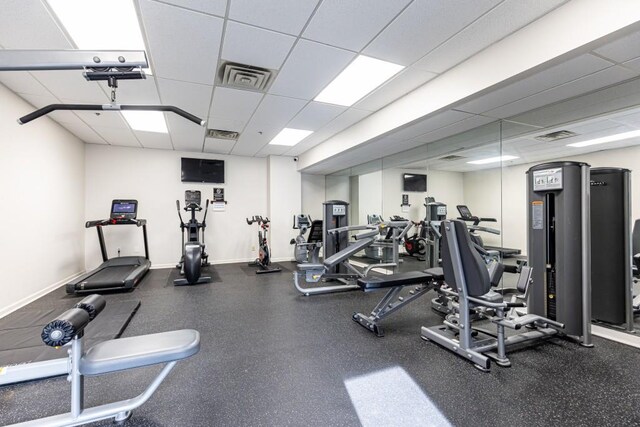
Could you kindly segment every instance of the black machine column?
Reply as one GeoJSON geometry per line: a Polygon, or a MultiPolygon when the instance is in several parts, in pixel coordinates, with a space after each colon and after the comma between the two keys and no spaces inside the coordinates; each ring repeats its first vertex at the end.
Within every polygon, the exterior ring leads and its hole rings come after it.
{"type": "MultiPolygon", "coordinates": [[[[329,233],[328,230],[344,227],[348,226],[349,211],[349,203],[337,200],[331,200],[323,203],[323,253],[324,259],[328,258],[343,249],[346,248],[349,242],[349,236],[347,231],[343,231],[338,233],[329,233]]],[[[335,267],[328,269],[327,273],[347,273],[346,267],[340,264],[335,267]]]]}
{"type": "Polygon", "coordinates": [[[446,219],[447,213],[447,205],[441,202],[436,202],[433,197],[426,197],[424,205],[426,209],[425,224],[428,239],[431,243],[426,244],[425,259],[426,257],[427,268],[439,267],[441,243],[441,237],[440,222],[446,219]]]}
{"type": "Polygon", "coordinates": [[[633,331],[633,310],[631,249],[630,204],[630,170],[621,168],[593,168],[591,172],[591,238],[596,243],[592,248],[591,278],[592,282],[592,319],[618,325],[624,325],[628,331],[633,331]]]}
{"type": "Polygon", "coordinates": [[[532,268],[532,282],[528,305],[529,313],[539,315],[562,323],[566,326],[563,332],[567,335],[577,337],[583,346],[591,346],[591,249],[590,240],[589,165],[585,163],[571,162],[554,162],[534,166],[527,171],[528,203],[527,211],[528,219],[528,252],[529,264],[532,268]]]}

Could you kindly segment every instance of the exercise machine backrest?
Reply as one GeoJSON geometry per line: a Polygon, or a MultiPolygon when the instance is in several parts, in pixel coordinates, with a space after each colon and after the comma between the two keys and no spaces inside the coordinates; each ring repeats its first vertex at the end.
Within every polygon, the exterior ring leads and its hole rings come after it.
{"type": "Polygon", "coordinates": [[[590,166],[585,163],[560,161],[533,166],[527,172],[528,202],[527,206],[528,238],[528,265],[532,267],[532,289],[529,295],[528,307],[529,313],[539,315],[563,323],[565,327],[565,333],[581,340],[583,345],[591,345],[591,243],[589,194],[590,166]]]}
{"type": "Polygon", "coordinates": [[[466,224],[460,220],[447,220],[442,223],[444,228],[448,231],[453,228],[454,233],[442,232],[442,265],[446,283],[450,286],[456,288],[458,292],[463,293],[462,286],[466,286],[465,295],[475,297],[482,296],[490,291],[491,287],[491,279],[485,262],[480,255],[470,238],[466,224]],[[461,264],[463,270],[465,284],[457,283],[451,257],[455,255],[459,253],[461,264]],[[454,243],[449,241],[451,234],[455,234],[458,251],[452,250],[451,245],[454,243]]]}

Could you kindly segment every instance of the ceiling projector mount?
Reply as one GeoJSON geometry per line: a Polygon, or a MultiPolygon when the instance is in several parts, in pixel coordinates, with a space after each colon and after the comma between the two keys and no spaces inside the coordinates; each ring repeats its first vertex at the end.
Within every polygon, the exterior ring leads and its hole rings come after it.
{"type": "Polygon", "coordinates": [[[148,68],[148,62],[144,51],[117,51],[49,50],[0,50],[0,71],[76,70],[84,70],[83,76],[89,81],[106,81],[111,90],[111,103],[105,104],[50,104],[18,119],[18,124],[25,124],[33,120],[55,111],[61,110],[90,111],[122,111],[126,110],[172,112],[200,126],[206,125],[204,120],[177,107],[168,105],[129,105],[116,103],[116,90],[118,86],[118,80],[125,80],[146,79],[143,68],[148,68]]]}

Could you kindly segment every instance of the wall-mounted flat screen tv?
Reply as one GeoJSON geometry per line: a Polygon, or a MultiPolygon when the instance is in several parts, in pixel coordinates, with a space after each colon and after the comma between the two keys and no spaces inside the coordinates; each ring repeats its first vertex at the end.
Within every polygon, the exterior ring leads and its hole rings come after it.
{"type": "Polygon", "coordinates": [[[403,191],[410,192],[427,192],[427,176],[419,174],[409,174],[405,173],[403,176],[403,191]]]}
{"type": "Polygon", "coordinates": [[[224,183],[224,161],[222,160],[203,159],[191,158],[181,158],[181,182],[188,182],[215,183],[224,183]]]}

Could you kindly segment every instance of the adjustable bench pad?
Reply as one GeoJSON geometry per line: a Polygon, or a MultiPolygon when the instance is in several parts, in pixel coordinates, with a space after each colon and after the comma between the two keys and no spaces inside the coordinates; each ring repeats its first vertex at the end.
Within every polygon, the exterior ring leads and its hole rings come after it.
{"type": "Polygon", "coordinates": [[[417,271],[413,271],[409,272],[400,273],[379,277],[367,277],[358,279],[358,284],[362,289],[364,291],[371,291],[386,288],[391,288],[399,286],[403,286],[428,283],[434,280],[434,276],[430,273],[417,271]]]}
{"type": "Polygon", "coordinates": [[[80,364],[80,370],[83,375],[98,375],[128,369],[180,360],[191,356],[197,353],[200,347],[200,337],[197,331],[188,329],[117,339],[101,342],[90,348],[82,358],[80,364]]]}

